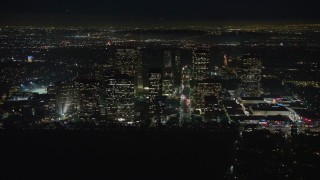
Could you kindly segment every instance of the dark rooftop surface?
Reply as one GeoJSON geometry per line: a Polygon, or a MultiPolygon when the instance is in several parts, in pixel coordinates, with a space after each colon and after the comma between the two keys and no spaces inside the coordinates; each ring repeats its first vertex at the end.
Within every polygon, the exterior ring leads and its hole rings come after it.
{"type": "Polygon", "coordinates": [[[289,111],[288,109],[283,106],[251,106],[251,109],[254,111],[289,111]]]}
{"type": "Polygon", "coordinates": [[[276,115],[278,116],[232,116],[231,119],[236,120],[242,121],[251,120],[266,120],[281,121],[291,121],[290,118],[289,118],[286,116],[276,115]]]}
{"type": "Polygon", "coordinates": [[[312,112],[307,110],[308,109],[294,109],[295,112],[299,115],[306,118],[315,118],[320,120],[320,116],[319,116],[312,112]]]}
{"type": "Polygon", "coordinates": [[[252,100],[259,100],[263,101],[265,99],[262,97],[241,97],[242,100],[249,100],[247,101],[252,100]]]}

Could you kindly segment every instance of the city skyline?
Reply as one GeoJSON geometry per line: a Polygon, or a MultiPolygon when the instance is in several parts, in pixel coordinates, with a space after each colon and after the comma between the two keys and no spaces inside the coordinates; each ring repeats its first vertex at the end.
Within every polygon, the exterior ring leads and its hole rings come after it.
{"type": "MultiPolygon", "coordinates": [[[[1,94],[4,113],[1,118],[6,119],[16,115],[46,123],[65,121],[114,121],[124,125],[140,126],[151,120],[152,127],[164,125],[177,117],[179,122],[178,126],[190,123],[195,117],[202,122],[207,122],[209,118],[219,121],[233,122],[234,115],[249,116],[262,106],[266,113],[277,110],[268,106],[272,105],[283,109],[283,102],[277,103],[290,96],[290,103],[285,105],[293,114],[284,113],[293,122],[302,122],[298,112],[289,108],[290,104],[301,103],[301,107],[319,115],[318,100],[312,100],[299,91],[306,87],[312,88],[316,92],[319,85],[316,57],[319,40],[317,33],[320,25],[314,24],[307,25],[284,25],[224,26],[208,28],[190,27],[173,29],[169,28],[117,28],[81,28],[7,27],[3,28],[3,56],[1,60],[4,65],[1,94]],[[229,112],[223,101],[230,101],[243,106],[229,112]],[[34,100],[46,104],[41,108],[30,105],[34,100]],[[245,98],[251,98],[254,105],[247,105],[241,101],[245,98]],[[311,75],[301,78],[295,71],[303,71],[311,75]],[[29,107],[24,111],[15,109],[19,107],[29,107]],[[17,64],[17,69],[10,68],[10,64],[17,64]],[[297,53],[287,53],[291,49],[296,49],[297,53]],[[47,67],[53,64],[59,71],[47,67]],[[33,65],[37,66],[41,69],[33,69],[33,65]],[[299,46],[307,48],[302,50],[299,46]],[[269,81],[276,84],[268,84],[269,81]]],[[[312,121],[318,127],[316,115],[312,121]]]]}
{"type": "Polygon", "coordinates": [[[3,8],[0,13],[0,131],[1,179],[69,178],[102,179],[184,179],[192,177],[198,179],[315,179],[320,168],[320,15],[316,3],[310,0],[285,2],[281,1],[191,0],[156,1],[138,0],[133,1],[73,0],[66,1],[42,0],[21,1],[17,0],[2,0],[0,4],[3,8]]]}

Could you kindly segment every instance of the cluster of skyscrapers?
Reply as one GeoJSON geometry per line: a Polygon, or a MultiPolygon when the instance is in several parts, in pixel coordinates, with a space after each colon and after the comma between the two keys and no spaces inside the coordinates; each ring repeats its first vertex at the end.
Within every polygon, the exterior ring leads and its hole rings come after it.
{"type": "MultiPolygon", "coordinates": [[[[218,110],[217,106],[218,100],[223,89],[221,80],[212,76],[213,71],[210,65],[210,49],[196,49],[192,50],[192,65],[181,66],[181,52],[178,50],[163,50],[163,66],[156,68],[148,68],[148,72],[146,75],[143,63],[143,58],[139,48],[131,48],[129,49],[116,49],[113,58],[110,58],[107,64],[98,71],[93,79],[85,79],[77,78],[71,81],[56,83],[52,90],[47,92],[55,94],[55,110],[60,119],[66,119],[73,118],[85,120],[90,120],[105,117],[105,119],[128,122],[133,122],[140,119],[143,112],[136,112],[135,103],[139,97],[146,97],[144,102],[148,104],[147,111],[147,117],[159,122],[168,120],[167,108],[169,101],[173,100],[181,101],[177,108],[186,113],[188,118],[192,113],[204,115],[210,119],[215,119],[207,115],[218,110]]],[[[237,60],[238,65],[234,69],[238,75],[240,81],[238,91],[238,96],[248,96],[257,97],[261,95],[261,60],[249,56],[244,56],[237,60]]],[[[225,62],[225,68],[228,68],[228,62],[225,62]]]]}
{"type": "MultiPolygon", "coordinates": [[[[71,80],[55,83],[54,85],[47,88],[47,93],[43,99],[45,110],[45,116],[43,120],[48,122],[58,120],[78,120],[87,121],[102,120],[127,123],[132,124],[149,118],[153,124],[166,123],[170,118],[175,117],[181,122],[190,120],[192,116],[196,115],[204,120],[217,120],[219,112],[221,112],[220,102],[227,97],[222,93],[229,90],[224,85],[226,84],[223,73],[220,71],[233,73],[239,82],[235,90],[234,97],[259,97],[262,93],[261,82],[261,60],[250,55],[246,55],[236,59],[230,60],[225,56],[223,61],[224,67],[214,67],[212,64],[210,49],[204,48],[195,48],[191,49],[191,64],[181,64],[182,52],[178,49],[163,50],[162,61],[161,65],[156,67],[151,65],[154,62],[144,62],[141,48],[115,48],[106,63],[95,67],[91,77],[79,75],[71,80]]],[[[234,76],[228,74],[226,77],[227,80],[234,76]]]]}

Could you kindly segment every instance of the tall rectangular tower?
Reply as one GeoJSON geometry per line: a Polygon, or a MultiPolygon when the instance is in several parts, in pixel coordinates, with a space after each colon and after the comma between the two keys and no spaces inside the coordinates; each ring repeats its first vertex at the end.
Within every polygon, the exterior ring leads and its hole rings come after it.
{"type": "Polygon", "coordinates": [[[200,49],[202,50],[195,50],[194,49],[192,58],[193,70],[193,79],[196,80],[202,80],[208,77],[209,73],[209,51],[205,49],[200,49]]]}
{"type": "Polygon", "coordinates": [[[166,96],[171,97],[172,93],[173,95],[174,87],[173,89],[174,81],[174,76],[178,74],[176,74],[174,75],[173,65],[172,62],[173,58],[172,53],[170,50],[166,50],[165,52],[164,50],[164,55],[163,64],[164,62],[163,79],[162,84],[163,90],[163,94],[166,96]]]}
{"type": "Polygon", "coordinates": [[[162,79],[163,81],[162,69],[150,69],[149,72],[149,113],[150,115],[154,115],[156,111],[156,99],[158,96],[162,96],[162,79]]]}
{"type": "Polygon", "coordinates": [[[79,90],[80,113],[79,115],[81,120],[86,120],[84,121],[92,120],[96,119],[99,115],[99,104],[100,106],[99,100],[100,96],[99,91],[99,82],[96,81],[91,79],[78,79],[77,81],[76,79],[76,84],[79,90]]]}
{"type": "Polygon", "coordinates": [[[260,97],[262,93],[261,82],[262,63],[260,59],[251,55],[244,55],[239,59],[240,65],[239,69],[238,76],[241,82],[240,81],[240,86],[238,90],[239,92],[239,96],[242,97],[260,97]]]}
{"type": "Polygon", "coordinates": [[[134,119],[135,92],[134,85],[134,77],[133,77],[126,75],[116,75],[113,77],[109,77],[111,78],[106,79],[106,112],[107,118],[112,119],[110,120],[125,121],[133,121],[134,119]]]}
{"type": "Polygon", "coordinates": [[[140,52],[140,48],[136,48],[138,49],[117,49],[116,52],[115,62],[114,67],[116,67],[120,72],[120,74],[125,74],[129,76],[135,77],[135,87],[141,89],[143,88],[143,79],[142,70],[143,72],[142,65],[142,56],[140,52]]]}
{"type": "Polygon", "coordinates": [[[60,119],[64,119],[72,116],[79,111],[80,106],[79,95],[79,91],[74,82],[60,82],[55,85],[56,97],[56,112],[60,118],[60,119]]]}

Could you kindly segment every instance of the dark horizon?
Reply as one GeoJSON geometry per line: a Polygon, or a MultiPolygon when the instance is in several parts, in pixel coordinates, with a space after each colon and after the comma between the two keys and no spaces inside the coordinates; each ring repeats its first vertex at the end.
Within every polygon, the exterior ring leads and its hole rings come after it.
{"type": "Polygon", "coordinates": [[[67,16],[60,16],[51,14],[51,15],[40,16],[38,15],[8,15],[9,18],[5,20],[1,19],[0,26],[28,26],[51,27],[110,27],[108,26],[117,27],[157,27],[161,26],[166,27],[181,27],[196,26],[203,27],[226,26],[236,26],[259,25],[291,25],[314,24],[320,24],[320,20],[306,20],[302,19],[298,20],[252,20],[248,19],[234,20],[202,20],[204,21],[196,20],[151,20],[143,19],[145,20],[133,19],[111,19],[107,17],[95,16],[79,16],[75,17],[67,16]],[[45,16],[45,20],[41,19],[45,16]]]}
{"type": "Polygon", "coordinates": [[[79,1],[71,0],[67,2],[49,0],[45,2],[38,0],[23,1],[15,0],[11,1],[5,0],[0,3],[1,7],[4,7],[0,13],[1,17],[0,22],[1,25],[73,25],[97,25],[104,24],[151,23],[162,24],[180,22],[202,22],[235,23],[258,22],[266,23],[273,22],[311,22],[319,22],[320,14],[317,10],[316,3],[310,0],[306,0],[303,2],[295,0],[289,3],[272,0],[266,2],[247,0],[239,2],[234,0],[222,1],[223,0],[213,1],[205,0],[195,1],[191,0],[181,1],[176,0],[172,1],[167,0],[151,2],[144,0],[130,1],[126,0],[114,1],[109,1],[95,0],[89,1],[81,0],[79,1]]]}

